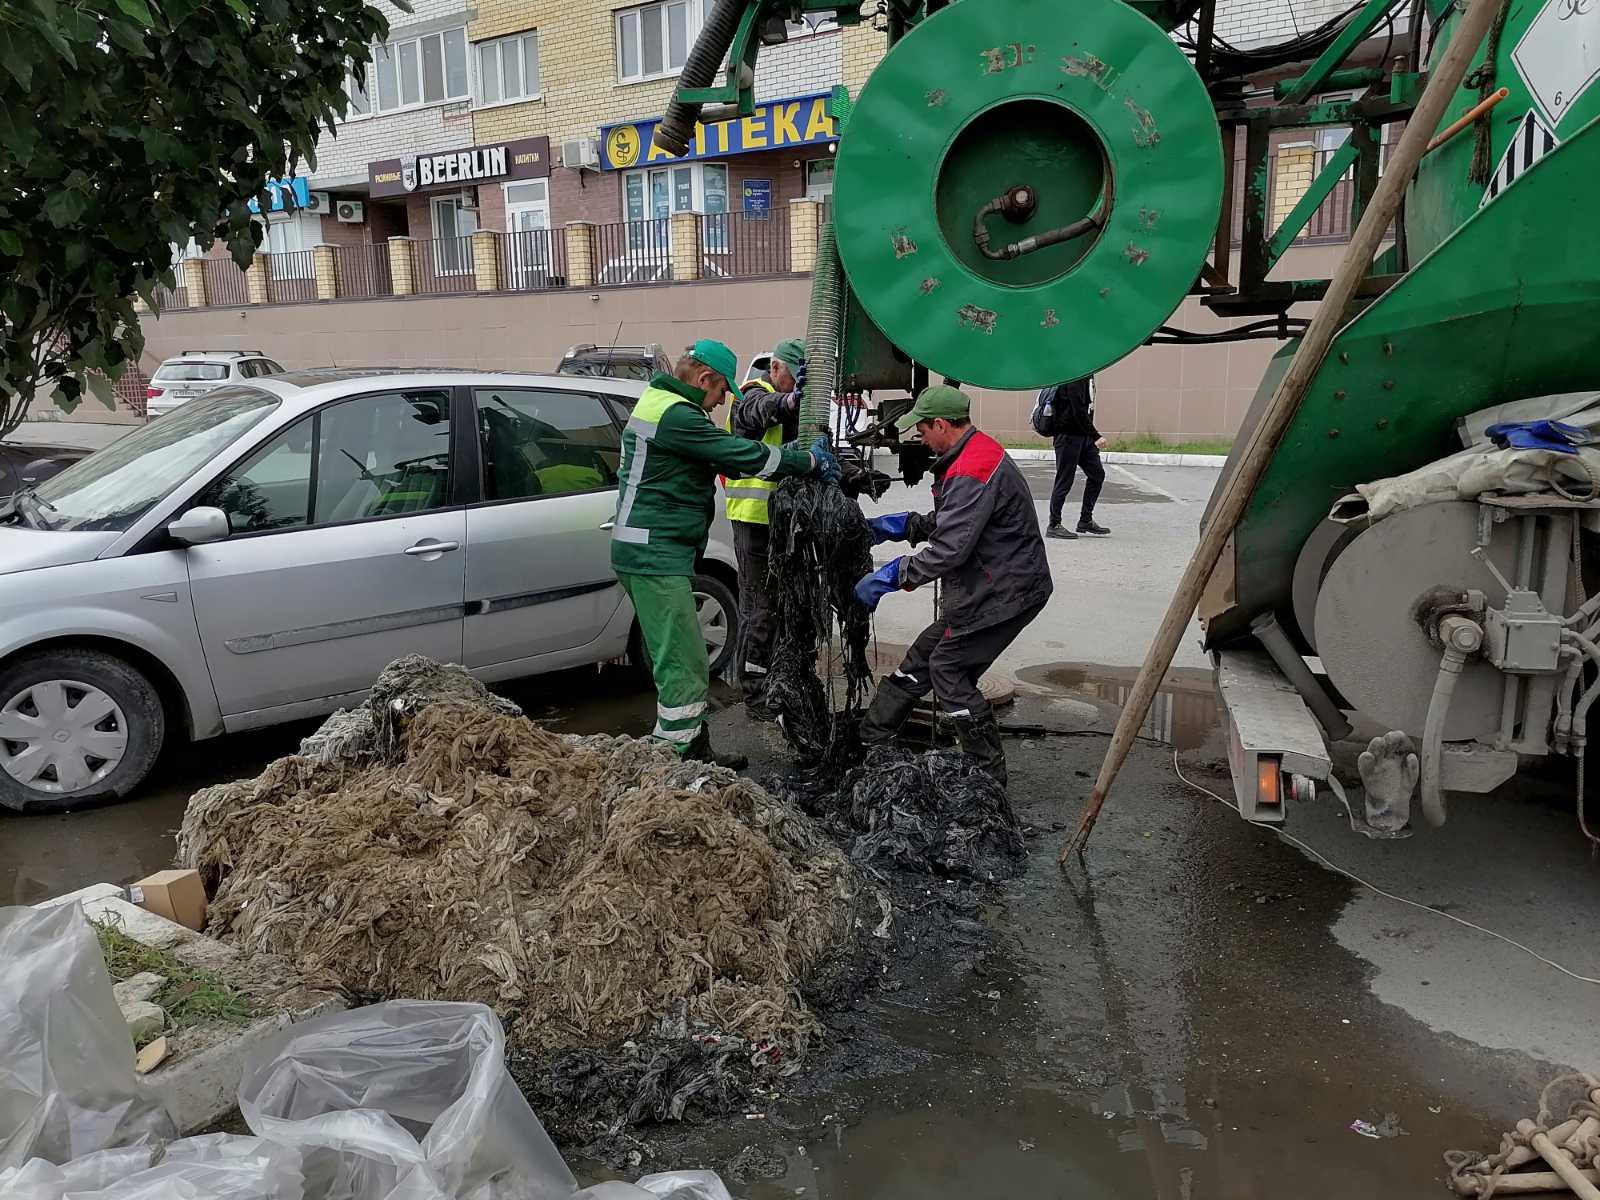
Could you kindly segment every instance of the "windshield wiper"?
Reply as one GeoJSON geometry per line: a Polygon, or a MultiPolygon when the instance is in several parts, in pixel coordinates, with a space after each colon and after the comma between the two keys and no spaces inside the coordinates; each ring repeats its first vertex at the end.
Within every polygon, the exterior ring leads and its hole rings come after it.
{"type": "Polygon", "coordinates": [[[38,496],[35,488],[30,487],[16,493],[12,500],[13,505],[35,528],[42,529],[52,528],[51,524],[40,516],[40,510],[58,511],[55,506],[48,501],[38,496]]]}

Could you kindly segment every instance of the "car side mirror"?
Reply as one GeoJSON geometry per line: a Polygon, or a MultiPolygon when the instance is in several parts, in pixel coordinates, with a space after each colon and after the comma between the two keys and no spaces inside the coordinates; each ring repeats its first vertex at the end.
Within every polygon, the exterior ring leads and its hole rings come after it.
{"type": "Polygon", "coordinates": [[[225,512],[219,508],[206,506],[189,509],[169,523],[166,531],[173,540],[187,546],[197,546],[224,540],[231,535],[230,522],[225,512]]]}

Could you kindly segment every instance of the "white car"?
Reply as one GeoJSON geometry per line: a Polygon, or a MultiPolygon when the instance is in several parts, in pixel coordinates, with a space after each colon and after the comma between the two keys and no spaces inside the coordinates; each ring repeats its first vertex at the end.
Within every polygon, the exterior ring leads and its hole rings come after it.
{"type": "Polygon", "coordinates": [[[163,415],[183,404],[218,388],[263,376],[283,373],[284,368],[258,350],[185,350],[182,354],[164,361],[152,377],[146,392],[146,414],[151,418],[163,415]]]}
{"type": "MultiPolygon", "coordinates": [[[[58,810],[132,793],[168,742],[209,737],[322,714],[359,702],[385,664],[410,652],[461,664],[488,682],[639,655],[634,613],[609,564],[622,430],[644,385],[626,379],[478,372],[325,370],[267,376],[216,391],[124,437],[0,507],[0,806],[58,810]]],[[[737,577],[730,527],[719,516],[692,581],[700,623],[714,671],[729,663],[738,640],[737,577]]]]}

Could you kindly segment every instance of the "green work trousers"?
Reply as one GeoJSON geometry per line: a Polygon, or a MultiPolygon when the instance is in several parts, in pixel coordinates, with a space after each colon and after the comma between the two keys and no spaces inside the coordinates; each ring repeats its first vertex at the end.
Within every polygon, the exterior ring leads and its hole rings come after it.
{"type": "Polygon", "coordinates": [[[683,755],[704,724],[710,675],[705,639],[698,622],[689,575],[654,576],[618,571],[616,577],[634,605],[657,692],[657,721],[651,736],[683,755]]]}

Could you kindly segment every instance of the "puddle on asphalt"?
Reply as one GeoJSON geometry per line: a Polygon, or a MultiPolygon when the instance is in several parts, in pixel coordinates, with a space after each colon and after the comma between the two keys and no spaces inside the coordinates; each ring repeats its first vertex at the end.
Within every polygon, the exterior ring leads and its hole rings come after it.
{"type": "MultiPolygon", "coordinates": [[[[1200,751],[1203,756],[1223,758],[1226,750],[1220,711],[1210,670],[1178,667],[1168,673],[1139,732],[1141,736],[1180,751],[1200,751]]],[[[1113,727],[1132,690],[1138,668],[1122,668],[1063,661],[1024,668],[1016,672],[1017,680],[1062,698],[1076,717],[1086,704],[1098,714],[1097,725],[1113,727]]]]}
{"type": "MultiPolygon", "coordinates": [[[[294,752],[300,740],[320,722],[311,721],[179,747],[164,757],[138,797],[126,802],[57,815],[18,814],[0,808],[0,904],[31,904],[98,882],[126,884],[172,865],[177,830],[191,794],[202,788],[255,775],[271,760],[294,752]]],[[[501,689],[535,718],[559,733],[647,733],[654,722],[654,694],[648,683],[617,667],[578,669],[511,683],[501,689]]],[[[713,688],[714,707],[737,698],[736,690],[720,686],[713,688]]]]}
{"type": "MultiPolygon", "coordinates": [[[[1142,504],[1165,504],[1174,502],[1174,497],[1141,484],[1135,474],[1109,468],[1097,505],[1142,504]]],[[[1054,480],[1054,465],[1042,459],[1023,464],[1023,473],[1036,499],[1047,505],[1054,480]]],[[[1080,471],[1067,498],[1066,513],[1076,513],[1084,482],[1080,471]]]]}

